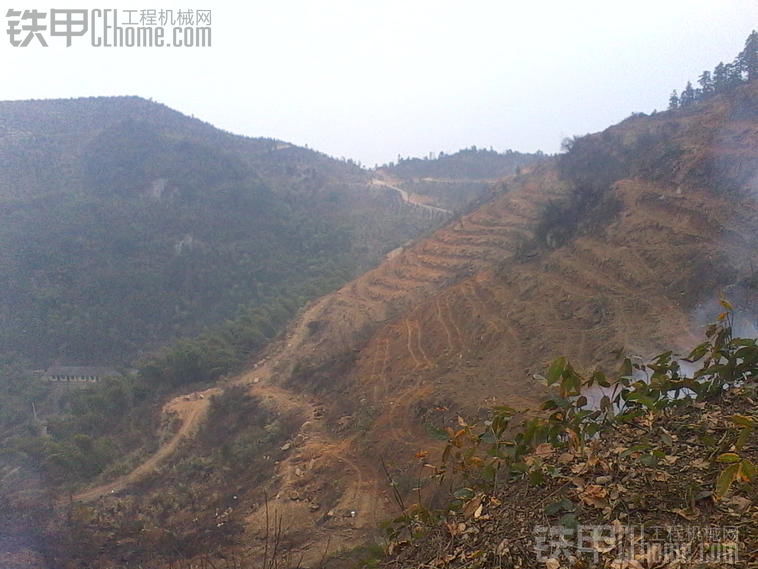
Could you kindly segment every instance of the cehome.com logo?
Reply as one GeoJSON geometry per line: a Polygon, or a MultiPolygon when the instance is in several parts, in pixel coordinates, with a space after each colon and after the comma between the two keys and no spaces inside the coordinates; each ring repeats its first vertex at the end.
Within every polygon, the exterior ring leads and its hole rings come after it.
{"type": "Polygon", "coordinates": [[[161,9],[18,9],[10,8],[5,12],[6,24],[5,29],[10,45],[15,48],[35,46],[47,47],[56,43],[70,47],[76,43],[99,48],[108,47],[212,47],[211,22],[211,10],[189,9],[185,10],[161,9]]]}

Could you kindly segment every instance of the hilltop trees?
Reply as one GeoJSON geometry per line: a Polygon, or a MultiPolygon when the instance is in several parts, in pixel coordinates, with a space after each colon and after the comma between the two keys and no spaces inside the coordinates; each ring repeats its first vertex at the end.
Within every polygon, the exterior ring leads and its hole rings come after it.
{"type": "Polygon", "coordinates": [[[679,107],[679,99],[678,94],[676,89],[674,89],[671,94],[669,100],[669,109],[675,109],[679,107]]]}
{"type": "Polygon", "coordinates": [[[745,48],[739,56],[739,59],[741,67],[741,72],[745,74],[748,81],[758,78],[758,33],[754,30],[746,40],[745,48]]]}
{"type": "Polygon", "coordinates": [[[689,81],[679,97],[675,89],[669,99],[669,110],[687,107],[710,96],[732,90],[742,84],[758,78],[758,33],[754,29],[746,40],[744,49],[740,52],[732,63],[720,62],[714,69],[712,73],[707,70],[703,71],[698,79],[699,88],[693,88],[692,83],[689,81]]]}

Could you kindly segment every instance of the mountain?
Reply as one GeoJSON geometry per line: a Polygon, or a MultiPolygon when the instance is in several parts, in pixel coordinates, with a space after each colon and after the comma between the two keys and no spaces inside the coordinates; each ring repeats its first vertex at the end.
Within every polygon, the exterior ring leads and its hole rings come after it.
{"type": "MultiPolygon", "coordinates": [[[[377,175],[354,164],[278,140],[235,136],[160,104],[136,97],[102,97],[81,99],[0,102],[0,287],[0,351],[17,353],[38,368],[54,363],[130,365],[135,358],[181,337],[190,336],[230,318],[253,318],[262,323],[249,332],[258,339],[245,347],[252,352],[273,336],[305,301],[333,289],[376,264],[383,255],[443,222],[451,214],[436,197],[419,204],[395,188],[377,183],[377,175]]],[[[535,159],[531,154],[508,157],[509,167],[535,159]]],[[[491,156],[479,153],[471,163],[494,161],[491,156]]],[[[496,176],[506,170],[486,167],[488,175],[496,176]]]]}
{"type": "Polygon", "coordinates": [[[235,136],[159,104],[135,97],[0,102],[0,314],[0,344],[3,352],[17,352],[40,368],[54,361],[128,365],[136,356],[179,337],[191,335],[244,311],[275,306],[281,315],[269,318],[271,327],[280,326],[305,300],[333,289],[376,263],[383,254],[439,223],[441,218],[400,202],[393,193],[369,187],[370,173],[353,164],[277,140],[235,136]]]}
{"type": "Polygon", "coordinates": [[[529,154],[509,150],[503,153],[485,149],[480,149],[475,146],[452,154],[439,153],[436,157],[432,155],[426,158],[399,158],[397,163],[393,163],[377,169],[378,177],[393,181],[420,203],[430,202],[442,207],[461,213],[472,203],[486,195],[489,189],[499,180],[533,166],[540,162],[544,157],[541,153],[529,154]]]}
{"type": "MultiPolygon", "coordinates": [[[[2,528],[17,554],[39,552],[50,567],[73,563],[102,567],[181,564],[267,559],[273,548],[289,552],[291,565],[316,566],[325,555],[377,538],[377,523],[398,514],[398,507],[421,493],[435,494],[419,461],[435,462],[441,428],[485,416],[494,405],[507,405],[522,410],[537,403],[545,391],[535,378],[556,356],[567,356],[582,371],[614,368],[621,353],[645,358],[667,347],[686,352],[701,338],[701,326],[714,316],[722,292],[736,304],[740,328],[756,333],[758,283],[753,268],[758,262],[758,83],[754,81],[682,109],[630,118],[602,132],[569,140],[564,154],[541,161],[500,182],[481,205],[427,235],[394,250],[384,262],[331,293],[305,305],[283,335],[267,347],[244,373],[174,395],[155,411],[151,445],[121,457],[102,472],[66,481],[68,459],[103,454],[119,433],[65,432],[71,423],[50,421],[48,437],[17,438],[2,476],[7,504],[2,528]],[[60,502],[61,486],[71,489],[69,502],[60,502]]],[[[114,383],[88,395],[78,424],[127,398],[114,383]]],[[[407,205],[400,176],[360,182],[407,205]]],[[[432,213],[418,205],[408,210],[432,213]]]]}

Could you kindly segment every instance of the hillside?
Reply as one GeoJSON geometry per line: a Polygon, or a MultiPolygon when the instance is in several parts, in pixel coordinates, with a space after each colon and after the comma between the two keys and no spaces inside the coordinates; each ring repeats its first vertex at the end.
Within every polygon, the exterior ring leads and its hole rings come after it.
{"type": "Polygon", "coordinates": [[[229,134],[156,103],[135,97],[0,102],[0,285],[4,292],[0,301],[0,344],[4,352],[17,352],[35,367],[45,367],[54,361],[129,365],[137,355],[237,315],[241,307],[248,311],[273,306],[283,314],[269,324],[279,327],[303,301],[331,290],[376,263],[387,252],[440,222],[441,218],[405,204],[392,194],[368,187],[370,174],[355,165],[273,139],[253,139],[229,134]]]}
{"type": "Polygon", "coordinates": [[[685,109],[631,118],[601,133],[572,140],[566,153],[502,183],[486,204],[397,252],[379,266],[305,307],[283,337],[269,347],[248,371],[201,393],[181,395],[165,404],[157,449],[133,457],[119,472],[106,472],[95,487],[79,488],[68,505],[58,504],[59,523],[26,502],[29,533],[17,538],[18,550],[36,548],[59,567],[75,561],[98,567],[166,563],[180,551],[186,560],[260,554],[273,538],[291,553],[292,564],[317,565],[325,553],[347,549],[376,536],[376,525],[396,510],[386,477],[391,476],[400,495],[412,493],[419,480],[417,454],[439,449],[432,435],[459,415],[473,419],[499,403],[522,409],[535,403],[543,389],[533,377],[558,355],[566,355],[581,369],[615,366],[618,352],[647,357],[666,347],[686,352],[700,339],[700,327],[714,316],[714,302],[722,290],[734,301],[743,320],[737,324],[754,335],[758,298],[753,268],[758,262],[758,206],[754,174],[758,165],[758,84],[754,82],[685,109]],[[66,543],[87,544],[73,550],[66,543]]]}
{"type": "Polygon", "coordinates": [[[417,158],[399,158],[397,163],[386,165],[377,169],[378,176],[390,180],[414,197],[420,203],[432,203],[444,208],[461,213],[472,203],[481,198],[489,197],[488,193],[493,184],[504,177],[511,176],[539,163],[544,157],[541,153],[527,154],[509,150],[504,153],[474,147],[451,154],[439,153],[437,157],[417,158]]]}
{"type": "Polygon", "coordinates": [[[410,569],[422,566],[498,568],[511,565],[527,568],[644,567],[754,567],[758,559],[758,513],[756,485],[748,480],[733,480],[728,488],[721,480],[729,480],[729,466],[724,462],[739,457],[731,466],[751,471],[758,460],[758,448],[750,429],[742,429],[735,421],[756,425],[755,381],[721,396],[677,406],[672,405],[663,413],[650,410],[628,409],[630,417],[636,410],[638,417],[628,419],[577,446],[556,441],[541,443],[523,458],[529,476],[514,475],[510,481],[503,474],[499,488],[486,483],[462,488],[451,509],[427,520],[421,515],[408,515],[418,534],[415,540],[408,539],[408,531],[398,531],[390,546],[391,556],[380,566],[396,569],[410,569]]]}
{"type": "MultiPolygon", "coordinates": [[[[341,284],[376,264],[388,252],[437,226],[451,215],[436,197],[418,201],[353,163],[274,139],[236,136],[160,104],[136,97],[103,97],[82,99],[0,102],[0,284],[5,292],[0,301],[0,344],[4,353],[17,353],[30,367],[44,367],[55,361],[130,366],[136,357],[231,318],[262,318],[266,324],[253,332],[262,338],[251,349],[270,339],[305,301],[335,289],[341,284]]],[[[534,157],[518,154],[507,158],[509,169],[534,157]]],[[[483,167],[493,160],[484,152],[468,160],[483,167]]],[[[495,178],[507,170],[486,167],[495,178]]]]}

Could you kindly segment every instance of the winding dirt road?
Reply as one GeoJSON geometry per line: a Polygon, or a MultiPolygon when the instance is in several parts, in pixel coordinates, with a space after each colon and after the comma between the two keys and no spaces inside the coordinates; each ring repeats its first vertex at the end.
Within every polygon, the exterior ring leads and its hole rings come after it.
{"type": "Polygon", "coordinates": [[[448,216],[452,216],[453,212],[446,209],[428,205],[423,203],[418,200],[413,198],[413,195],[399,187],[388,182],[377,178],[373,178],[370,183],[375,186],[379,186],[393,190],[399,193],[404,202],[411,205],[425,209],[431,212],[448,216]]]}
{"type": "Polygon", "coordinates": [[[164,406],[162,411],[164,416],[175,414],[182,422],[177,432],[146,460],[129,473],[109,483],[94,487],[77,494],[72,498],[76,501],[87,502],[96,500],[105,495],[116,493],[135,483],[153,473],[157,466],[176,451],[182,440],[193,435],[206,414],[211,396],[221,392],[219,388],[213,388],[187,396],[181,396],[170,401],[164,406]]]}

